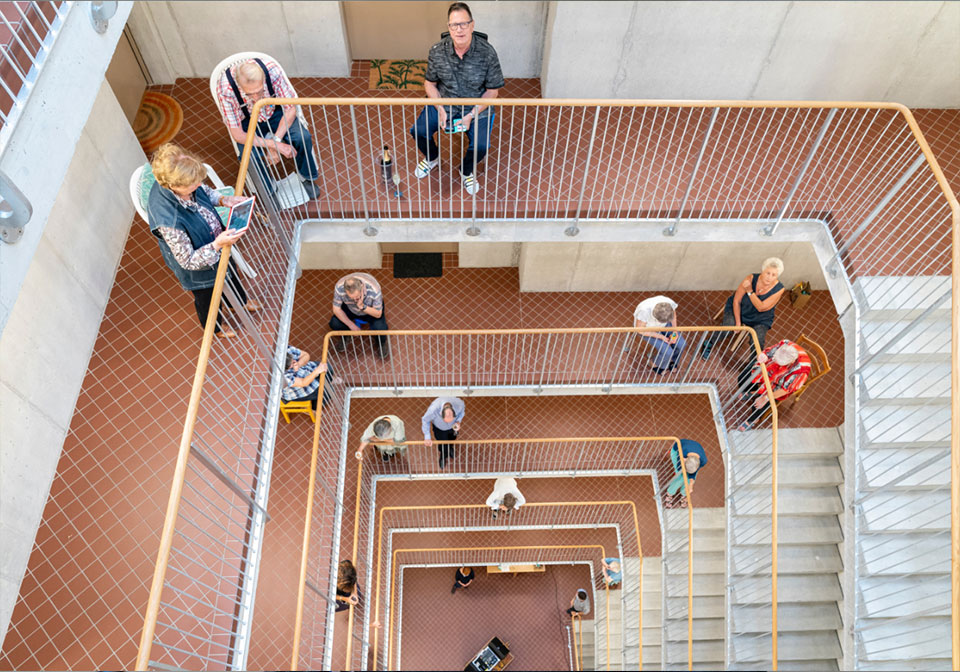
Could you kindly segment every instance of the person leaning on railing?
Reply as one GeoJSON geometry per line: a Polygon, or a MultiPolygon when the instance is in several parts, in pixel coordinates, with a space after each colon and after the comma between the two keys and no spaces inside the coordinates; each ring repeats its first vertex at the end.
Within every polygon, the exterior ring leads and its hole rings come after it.
{"type": "Polygon", "coordinates": [[[640,302],[635,310],[634,317],[634,324],[635,328],[652,327],[662,327],[667,330],[661,332],[643,333],[643,340],[650,344],[654,349],[656,353],[650,358],[656,374],[662,374],[677,367],[686,343],[685,338],[678,332],[673,330],[677,325],[676,309],[678,304],[670,298],[661,295],[652,297],[640,302]]]}
{"type": "MultiPolygon", "coordinates": [[[[778,258],[772,256],[763,262],[761,272],[748,276],[742,281],[733,295],[727,299],[723,313],[723,326],[751,326],[757,334],[760,348],[764,348],[766,332],[772,327],[775,316],[775,307],[786,288],[778,281],[784,270],[783,262],[778,258]]],[[[720,336],[715,336],[704,341],[701,353],[702,358],[706,360],[709,356],[712,348],[720,336]]]]}
{"type": "MultiPolygon", "coordinates": [[[[257,121],[258,134],[253,139],[252,163],[269,192],[273,193],[275,186],[268,165],[278,164],[280,157],[294,158],[299,177],[309,198],[316,199],[321,191],[315,182],[319,173],[313,154],[313,145],[310,133],[297,117],[296,107],[292,105],[282,106],[267,105],[261,108],[257,121]]],[[[218,83],[217,94],[223,113],[223,120],[242,154],[254,104],[262,98],[295,98],[279,65],[272,61],[254,58],[225,70],[218,83]]]]}
{"type": "MultiPolygon", "coordinates": [[[[448,9],[448,34],[430,48],[424,80],[424,88],[428,98],[496,98],[499,90],[505,85],[497,52],[489,43],[484,34],[474,33],[472,12],[465,2],[453,2],[448,9]]],[[[442,105],[427,105],[420,114],[410,132],[424,157],[417,165],[414,172],[415,178],[424,179],[439,163],[439,148],[433,137],[440,128],[451,128],[455,120],[468,137],[469,144],[464,153],[460,169],[463,188],[471,195],[479,192],[479,184],[475,177],[475,169],[487,154],[495,111],[488,105],[466,106],[451,106],[449,113],[442,105]]]]}
{"type": "Polygon", "coordinates": [[[784,339],[767,349],[757,357],[759,362],[739,373],[739,389],[744,400],[753,399],[752,409],[747,419],[737,429],[741,431],[748,429],[769,409],[769,402],[760,369],[760,363],[765,363],[775,401],[781,401],[796,392],[806,381],[812,371],[812,364],[809,356],[803,348],[788,340],[784,339]]]}
{"type": "Polygon", "coordinates": [[[438,443],[437,447],[439,454],[438,460],[440,469],[444,469],[446,461],[454,459],[454,445],[441,442],[457,440],[462,420],[465,414],[465,404],[461,399],[454,397],[441,397],[434,400],[430,405],[421,420],[422,424],[421,428],[423,433],[426,447],[431,447],[433,442],[431,436],[431,430],[438,443]]]}
{"type": "Polygon", "coordinates": [[[493,492],[489,495],[486,501],[486,506],[491,508],[493,518],[497,518],[499,511],[505,512],[509,515],[526,503],[525,498],[519,490],[516,479],[511,477],[500,477],[496,479],[493,492]]]}
{"type": "MultiPolygon", "coordinates": [[[[147,208],[150,230],[157,238],[164,261],[173,272],[184,289],[193,293],[196,311],[201,327],[205,326],[212,298],[221,249],[238,241],[247,230],[225,230],[221,219],[214,207],[231,206],[241,201],[242,197],[221,195],[203,183],[207,175],[205,165],[197,158],[171,142],[159,147],[150,165],[156,182],[150,191],[147,208]]],[[[231,259],[226,280],[249,312],[258,311],[261,306],[260,302],[248,299],[231,259]]],[[[223,338],[235,337],[236,333],[230,329],[221,329],[221,317],[218,312],[215,334],[223,338]]]]}
{"type": "Polygon", "coordinates": [[[371,422],[362,435],[361,443],[354,456],[358,459],[362,459],[364,451],[369,444],[374,444],[385,462],[390,460],[398,453],[403,456],[406,452],[405,438],[405,429],[403,421],[395,415],[384,415],[371,422]]]}
{"type": "Polygon", "coordinates": [[[690,439],[680,439],[680,448],[684,457],[681,464],[680,452],[675,444],[670,447],[670,460],[676,475],[668,484],[666,490],[667,498],[664,505],[671,508],[680,504],[676,496],[684,487],[684,480],[683,470],[687,475],[688,488],[685,492],[689,495],[693,491],[698,473],[707,463],[706,453],[701,444],[690,439]]]}
{"type": "Polygon", "coordinates": [[[583,589],[578,589],[574,597],[571,599],[570,606],[566,611],[567,615],[572,617],[572,613],[577,613],[582,616],[590,613],[591,607],[587,591],[583,589]]]}

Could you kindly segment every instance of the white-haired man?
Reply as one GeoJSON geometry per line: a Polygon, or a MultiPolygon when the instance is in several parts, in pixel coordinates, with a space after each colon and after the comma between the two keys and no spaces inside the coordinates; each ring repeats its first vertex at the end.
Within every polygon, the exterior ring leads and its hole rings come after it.
{"type": "Polygon", "coordinates": [[[742,431],[750,428],[769,409],[769,403],[760,369],[760,363],[765,363],[775,401],[781,401],[796,392],[807,380],[811,372],[811,361],[809,355],[798,345],[785,339],[765,350],[759,355],[757,363],[742,372],[739,377],[740,389],[744,399],[753,399],[748,417],[738,428],[742,431]]]}
{"type": "Polygon", "coordinates": [[[671,446],[670,455],[670,460],[676,474],[667,486],[667,495],[673,497],[684,487],[684,470],[688,484],[687,494],[692,493],[699,470],[707,465],[707,457],[701,444],[690,439],[680,439],[680,451],[676,445],[671,446]],[[683,458],[681,463],[681,450],[683,458]]]}
{"type": "Polygon", "coordinates": [[[658,295],[640,302],[635,310],[634,317],[634,326],[638,328],[649,327],[658,327],[667,329],[661,332],[643,333],[643,340],[652,345],[655,351],[651,358],[655,373],[660,374],[673,369],[677,366],[686,344],[684,337],[678,332],[673,330],[677,325],[676,309],[678,304],[667,296],[658,295]]]}
{"type": "MultiPolygon", "coordinates": [[[[279,106],[268,105],[261,108],[256,122],[258,131],[253,140],[254,147],[251,158],[253,165],[268,191],[273,192],[274,184],[269,166],[277,164],[281,157],[295,159],[297,171],[309,198],[316,199],[321,192],[315,181],[320,175],[313,155],[312,139],[308,130],[299,122],[295,105],[279,106]]],[[[223,114],[223,120],[242,154],[254,104],[262,98],[293,98],[293,92],[279,65],[273,61],[254,58],[225,70],[218,81],[217,94],[223,114]]]]}

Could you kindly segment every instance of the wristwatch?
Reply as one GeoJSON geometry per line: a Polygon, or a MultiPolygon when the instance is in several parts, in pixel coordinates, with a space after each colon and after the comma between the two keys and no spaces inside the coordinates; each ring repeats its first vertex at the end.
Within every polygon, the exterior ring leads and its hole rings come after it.
{"type": "Polygon", "coordinates": [[[750,291],[748,293],[747,291],[747,296],[751,296],[754,292],[750,291]]]}

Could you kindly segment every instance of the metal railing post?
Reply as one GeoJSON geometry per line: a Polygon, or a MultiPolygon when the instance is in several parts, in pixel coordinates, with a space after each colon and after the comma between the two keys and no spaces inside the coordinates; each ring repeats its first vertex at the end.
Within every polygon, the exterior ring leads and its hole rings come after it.
{"type": "Polygon", "coordinates": [[[831,108],[810,148],[803,164],[797,176],[794,181],[786,198],[777,215],[776,221],[763,228],[763,234],[767,236],[771,236],[775,233],[781,222],[798,188],[801,181],[805,175],[833,119],[838,111],[838,108],[831,108]]]}
{"type": "Polygon", "coordinates": [[[590,176],[590,167],[595,140],[599,117],[600,106],[595,106],[595,113],[590,137],[584,170],[584,176],[582,182],[576,210],[574,214],[574,223],[564,231],[565,235],[572,237],[578,235],[580,230],[578,226],[583,201],[588,180],[590,176]]]}
{"type": "Polygon", "coordinates": [[[377,228],[373,226],[370,220],[365,182],[365,176],[362,169],[364,163],[362,159],[359,141],[358,127],[354,105],[349,106],[356,155],[359,172],[358,180],[360,187],[364,213],[364,218],[366,225],[363,230],[364,234],[371,237],[378,234],[377,228]]]}
{"type": "Polygon", "coordinates": [[[703,139],[693,168],[677,215],[672,224],[662,232],[664,236],[674,236],[691,192],[710,137],[720,108],[715,107],[712,111],[708,126],[703,139]]]}

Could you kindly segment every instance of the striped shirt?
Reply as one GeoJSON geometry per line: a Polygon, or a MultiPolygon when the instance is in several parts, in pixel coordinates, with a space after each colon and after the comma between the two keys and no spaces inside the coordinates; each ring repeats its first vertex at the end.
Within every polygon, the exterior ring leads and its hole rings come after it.
{"type": "MultiPolygon", "coordinates": [[[[779,390],[788,392],[787,396],[797,391],[806,381],[812,371],[812,365],[809,355],[800,347],[791,341],[784,339],[764,351],[769,359],[766,366],[772,388],[774,392],[779,390]],[[789,365],[784,366],[776,363],[773,358],[777,349],[784,345],[791,345],[798,351],[798,357],[796,361],[789,365]]],[[[752,382],[758,384],[757,395],[766,395],[763,385],[762,374],[759,369],[759,365],[755,365],[756,372],[752,382]]]]}
{"type": "MultiPolygon", "coordinates": [[[[224,121],[229,128],[242,128],[243,114],[240,104],[227,78],[226,71],[220,77],[217,87],[217,95],[222,111],[224,121]]],[[[281,98],[294,98],[293,90],[279,65],[274,61],[262,59],[269,75],[274,89],[274,97],[281,98]]],[[[273,114],[275,106],[267,105],[261,108],[258,118],[258,122],[264,122],[269,120],[273,114]]],[[[256,101],[251,99],[238,84],[238,88],[244,100],[244,106],[249,114],[256,101]]],[[[237,81],[236,71],[237,65],[229,69],[232,76],[237,81]]],[[[269,95],[269,91],[264,83],[264,96],[269,95]]]]}
{"type": "Polygon", "coordinates": [[[333,302],[333,307],[344,307],[350,315],[356,315],[362,318],[366,316],[369,319],[374,319],[356,311],[357,304],[348,298],[343,284],[351,277],[357,277],[361,279],[364,285],[363,296],[363,305],[368,308],[372,308],[376,310],[383,310],[383,295],[379,284],[370,274],[358,272],[342,277],[336,284],[333,302]]]}

